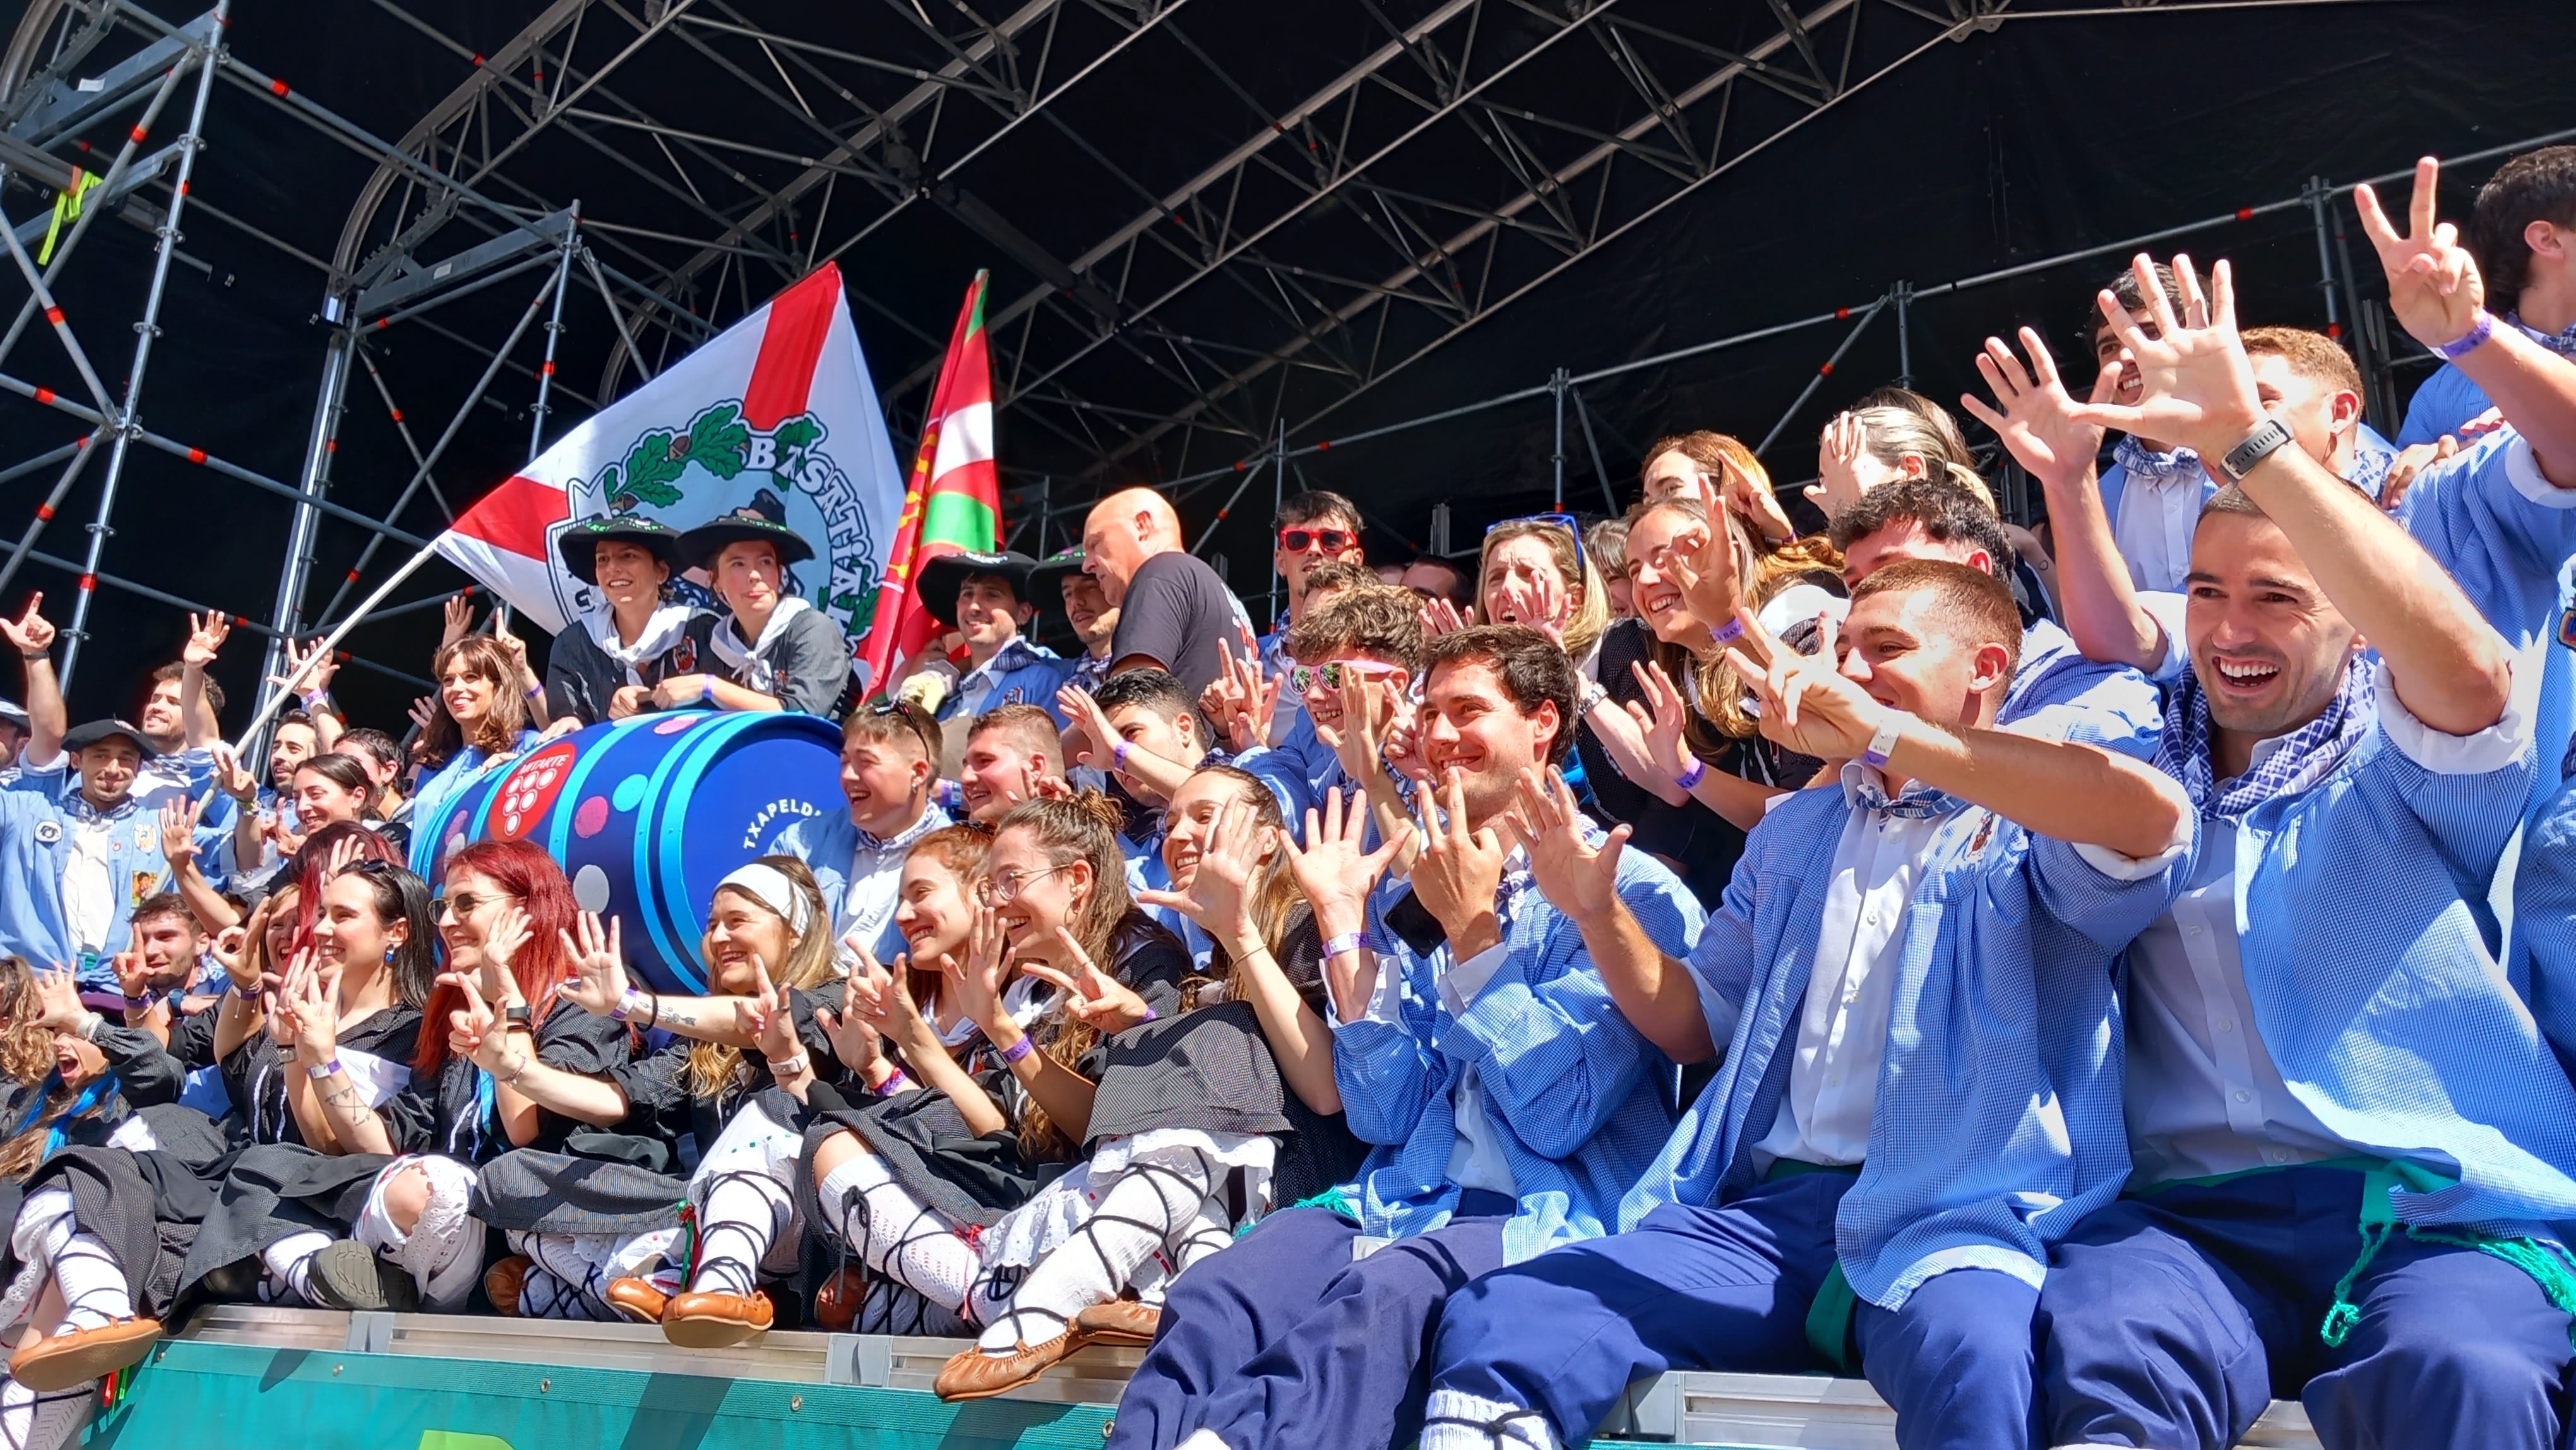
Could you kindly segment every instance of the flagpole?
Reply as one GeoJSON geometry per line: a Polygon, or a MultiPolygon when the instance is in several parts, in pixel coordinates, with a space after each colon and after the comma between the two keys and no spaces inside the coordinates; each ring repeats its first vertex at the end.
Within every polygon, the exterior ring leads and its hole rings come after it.
{"type": "MultiPolygon", "coordinates": [[[[328,658],[353,627],[364,620],[402,583],[436,554],[435,543],[423,548],[388,576],[322,640],[317,657],[328,658]]],[[[237,756],[294,694],[295,677],[291,677],[267,694],[258,710],[230,747],[237,756]]]]}

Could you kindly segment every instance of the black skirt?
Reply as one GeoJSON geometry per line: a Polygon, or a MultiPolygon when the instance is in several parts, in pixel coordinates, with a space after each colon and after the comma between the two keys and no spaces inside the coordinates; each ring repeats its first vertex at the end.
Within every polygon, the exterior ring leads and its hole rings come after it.
{"type": "MultiPolygon", "coordinates": [[[[26,1195],[57,1185],[71,1192],[77,1226],[101,1242],[126,1278],[139,1316],[164,1318],[177,1297],[182,1265],[215,1199],[215,1185],[229,1156],[220,1128],[196,1110],[166,1103],[138,1111],[162,1146],[140,1152],[100,1145],[66,1146],[45,1161],[21,1188],[11,1185],[2,1204],[13,1223],[26,1195]]],[[[20,1267],[13,1249],[0,1242],[0,1283],[14,1278],[20,1267]]]]}

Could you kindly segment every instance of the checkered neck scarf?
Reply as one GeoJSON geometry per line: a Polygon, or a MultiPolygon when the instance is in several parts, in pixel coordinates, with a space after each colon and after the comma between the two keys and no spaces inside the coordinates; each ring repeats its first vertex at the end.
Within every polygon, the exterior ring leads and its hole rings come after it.
{"type": "Polygon", "coordinates": [[[2204,816],[2233,822],[2272,797],[2311,788],[2332,772],[2366,733],[2375,718],[2364,656],[2352,657],[2335,697],[2317,719],[2291,733],[2252,770],[2229,781],[2214,780],[2210,756],[2211,723],[2206,697],[2196,676],[2187,670],[2166,697],[2166,727],[2155,764],[2182,782],[2194,805],[2204,816]]]}
{"type": "Polygon", "coordinates": [[[2507,319],[2534,341],[2560,356],[2576,359],[2576,324],[2557,333],[2544,333],[2522,322],[2516,314],[2509,314],[2507,319]]]}
{"type": "Polygon", "coordinates": [[[860,849],[871,850],[901,849],[907,851],[924,836],[952,824],[948,814],[936,804],[926,806],[921,816],[912,824],[890,837],[880,838],[862,828],[853,827],[860,849]]]}
{"type": "Polygon", "coordinates": [[[1905,819],[1934,819],[1960,810],[1965,803],[1949,795],[1916,782],[1910,782],[1905,790],[1891,800],[1881,782],[1869,769],[1856,761],[1845,764],[1844,780],[1848,799],[1860,809],[1905,819]]]}
{"type": "Polygon", "coordinates": [[[2114,446],[2114,458],[2130,480],[2163,483],[2186,480],[2197,488],[2206,476],[2198,455],[2189,448],[2179,447],[2163,452],[2151,451],[2133,436],[2123,435],[2114,446]]]}

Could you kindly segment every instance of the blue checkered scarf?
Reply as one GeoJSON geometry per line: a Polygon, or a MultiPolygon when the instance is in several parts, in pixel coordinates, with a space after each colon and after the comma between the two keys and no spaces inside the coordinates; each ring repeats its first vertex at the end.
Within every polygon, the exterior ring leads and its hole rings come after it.
{"type": "Polygon", "coordinates": [[[2200,459],[2191,448],[2179,447],[2160,452],[2151,450],[2133,436],[2124,435],[2113,445],[2114,460],[2130,479],[2157,482],[2184,480],[2198,486],[2208,481],[2200,459]]]}
{"type": "Polygon", "coordinates": [[[2211,723],[2206,697],[2195,674],[2187,669],[2166,694],[2166,727],[2155,764],[2181,782],[2201,815],[2232,822],[2274,796],[2307,789],[2326,778],[2361,740],[2376,718],[2366,657],[2357,653],[2349,662],[2335,697],[2317,718],[2293,732],[2255,768],[2229,781],[2214,780],[2210,756],[2211,723]]]}

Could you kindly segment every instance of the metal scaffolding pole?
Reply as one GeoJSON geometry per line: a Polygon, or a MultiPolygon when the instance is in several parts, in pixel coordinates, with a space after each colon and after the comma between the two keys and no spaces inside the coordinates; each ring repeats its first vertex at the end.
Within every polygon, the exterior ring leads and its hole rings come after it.
{"type": "Polygon", "coordinates": [[[4,589],[30,551],[45,524],[53,518],[64,497],[95,452],[94,444],[109,430],[103,424],[82,438],[11,470],[1,477],[14,477],[26,470],[68,456],[68,461],[43,502],[11,551],[6,566],[0,566],[0,589],[4,589]]]}
{"type": "Polygon", "coordinates": [[[269,640],[263,656],[262,679],[276,675],[284,668],[283,641],[301,630],[302,600],[311,565],[328,479],[328,467],[355,341],[347,327],[334,327],[329,335],[287,549],[273,606],[269,640]]]}
{"type": "Polygon", "coordinates": [[[1560,366],[1553,371],[1548,388],[1552,398],[1553,424],[1553,446],[1551,459],[1552,479],[1552,509],[1561,513],[1564,508],[1565,432],[1565,398],[1568,386],[1568,370],[1560,366]]]}
{"type": "MultiPolygon", "coordinates": [[[[185,66],[174,66],[164,79],[95,191],[99,199],[83,206],[69,233],[63,238],[44,267],[43,278],[48,287],[68,262],[97,216],[113,208],[105,200],[116,197],[134,156],[184,75],[185,66]]],[[[5,362],[41,304],[41,293],[31,288],[31,295],[21,306],[5,336],[0,336],[0,362],[5,362]]]]}
{"type": "Polygon", "coordinates": [[[544,424],[550,410],[549,393],[555,371],[558,340],[563,327],[562,318],[574,252],[579,243],[580,202],[576,198],[568,208],[570,220],[564,235],[559,267],[554,281],[551,313],[547,323],[543,363],[539,374],[537,396],[532,411],[528,454],[531,461],[541,453],[544,424]]]}
{"type": "Polygon", "coordinates": [[[137,431],[137,411],[153,344],[158,334],[158,316],[165,293],[170,264],[177,245],[196,157],[203,146],[203,130],[214,77],[219,67],[220,34],[229,22],[229,0],[217,0],[213,10],[214,28],[204,46],[191,49],[199,72],[188,125],[177,141],[180,151],[169,207],[156,234],[153,269],[122,404],[115,417],[115,434],[86,551],[60,673],[61,689],[69,694],[86,631],[86,622],[124,464],[137,431]]]}

